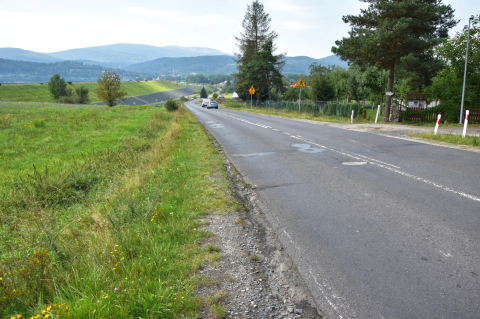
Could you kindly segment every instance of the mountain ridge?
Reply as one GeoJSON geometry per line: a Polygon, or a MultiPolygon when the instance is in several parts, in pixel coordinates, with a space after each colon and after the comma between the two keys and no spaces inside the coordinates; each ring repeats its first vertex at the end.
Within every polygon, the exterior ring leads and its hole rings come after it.
{"type": "Polygon", "coordinates": [[[227,55],[225,53],[215,49],[200,47],[192,47],[170,46],[160,47],[141,44],[118,43],[116,44],[73,49],[55,52],[47,53],[47,55],[64,60],[89,60],[98,62],[117,63],[120,65],[133,64],[150,61],[158,58],[167,57],[187,57],[211,55],[227,55]]]}
{"type": "MultiPolygon", "coordinates": [[[[236,65],[233,56],[203,56],[199,57],[165,58],[161,58],[132,65],[125,67],[125,70],[154,74],[171,74],[174,68],[176,74],[180,74],[185,75],[194,73],[201,74],[231,74],[237,72],[236,65]]],[[[293,57],[285,57],[286,63],[282,73],[298,73],[309,74],[309,66],[313,63],[317,63],[323,65],[335,65],[348,68],[348,63],[340,60],[337,56],[333,55],[320,59],[316,59],[305,56],[293,57]]]]}

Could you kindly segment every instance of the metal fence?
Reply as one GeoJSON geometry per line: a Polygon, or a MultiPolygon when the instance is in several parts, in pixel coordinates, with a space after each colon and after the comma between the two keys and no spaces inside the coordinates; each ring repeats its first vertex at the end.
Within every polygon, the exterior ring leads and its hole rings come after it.
{"type": "Polygon", "coordinates": [[[250,101],[244,102],[244,105],[248,107],[253,106],[251,107],[266,108],[270,108],[278,110],[297,111],[311,113],[316,113],[314,112],[320,113],[327,104],[334,103],[338,102],[318,101],[300,101],[300,103],[297,101],[259,101],[253,100],[255,101],[250,101]]]}

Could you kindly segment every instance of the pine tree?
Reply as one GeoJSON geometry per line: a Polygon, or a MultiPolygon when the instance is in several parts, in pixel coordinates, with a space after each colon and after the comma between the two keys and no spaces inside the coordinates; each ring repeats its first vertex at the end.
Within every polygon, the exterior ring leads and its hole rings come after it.
{"type": "Polygon", "coordinates": [[[240,37],[235,37],[239,51],[236,55],[238,59],[236,62],[240,67],[245,65],[252,61],[253,55],[256,52],[261,50],[262,45],[269,41],[274,42],[278,36],[275,31],[270,31],[270,27],[271,19],[268,13],[265,12],[264,5],[257,0],[254,0],[251,4],[247,6],[247,10],[242,25],[244,31],[240,33],[240,37]]]}
{"type": "Polygon", "coordinates": [[[329,67],[325,67],[314,63],[309,67],[310,71],[309,80],[311,82],[312,90],[311,94],[315,100],[320,101],[332,101],[335,96],[335,88],[328,74],[333,70],[329,67]]]}
{"type": "MultiPolygon", "coordinates": [[[[363,68],[374,66],[389,71],[387,91],[392,92],[394,81],[395,68],[412,70],[420,68],[427,71],[431,67],[438,67],[438,61],[433,56],[433,48],[442,43],[448,38],[448,30],[458,23],[453,18],[454,10],[448,5],[444,5],[441,0],[394,1],[390,0],[361,0],[360,1],[370,3],[369,8],[361,10],[361,14],[357,16],[349,15],[343,17],[343,21],[350,24],[352,28],[349,33],[350,37],[335,41],[337,46],[332,48],[332,52],[340,56],[342,60],[349,61],[363,68]]],[[[389,113],[392,97],[387,95],[384,121],[388,121],[389,113]]]]}
{"type": "Polygon", "coordinates": [[[248,96],[248,89],[253,85],[256,90],[257,99],[271,98],[271,88],[276,87],[283,91],[283,85],[279,86],[278,73],[281,80],[281,71],[284,65],[284,54],[276,55],[273,54],[276,48],[275,41],[279,35],[274,31],[270,31],[271,17],[265,12],[264,5],[257,0],[254,0],[248,7],[242,24],[243,30],[239,37],[235,37],[239,51],[236,55],[237,59],[236,61],[239,72],[235,75],[237,82],[236,90],[240,97],[244,99],[248,96]]]}
{"type": "Polygon", "coordinates": [[[272,99],[272,95],[271,91],[274,87],[279,93],[283,93],[285,90],[283,83],[283,79],[281,71],[285,63],[282,57],[273,55],[273,45],[271,41],[269,41],[262,45],[262,50],[255,53],[252,58],[252,61],[246,65],[238,75],[238,80],[237,91],[243,99],[245,98],[251,85],[255,87],[257,99],[272,99]]]}

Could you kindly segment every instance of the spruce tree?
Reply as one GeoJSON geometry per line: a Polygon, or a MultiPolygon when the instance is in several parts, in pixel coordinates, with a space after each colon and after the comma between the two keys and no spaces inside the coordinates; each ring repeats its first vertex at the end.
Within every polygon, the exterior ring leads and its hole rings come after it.
{"type": "MultiPolygon", "coordinates": [[[[357,16],[349,15],[343,17],[343,21],[350,24],[352,28],[348,37],[336,41],[336,47],[332,47],[332,52],[340,56],[342,60],[351,62],[363,68],[374,66],[389,71],[387,87],[387,92],[392,92],[394,81],[395,67],[413,72],[417,69],[427,70],[432,67],[438,68],[438,60],[434,58],[433,48],[442,43],[448,38],[448,30],[458,23],[453,18],[454,10],[448,5],[444,5],[441,0],[394,1],[390,0],[359,0],[370,4],[368,8],[361,10],[361,14],[357,16]]],[[[384,121],[388,121],[389,113],[392,97],[387,95],[384,121]]]]}
{"type": "Polygon", "coordinates": [[[262,45],[262,50],[254,53],[251,62],[247,64],[238,75],[239,85],[237,85],[237,92],[241,92],[245,97],[251,85],[255,87],[257,99],[272,99],[272,95],[271,91],[274,87],[279,93],[283,93],[285,90],[283,83],[283,79],[281,71],[285,63],[282,57],[273,55],[273,45],[271,41],[269,41],[262,45]]]}
{"type": "Polygon", "coordinates": [[[200,93],[200,98],[207,98],[208,96],[208,95],[204,87],[203,87],[200,93]]]}
{"type": "Polygon", "coordinates": [[[242,22],[243,32],[241,32],[239,37],[235,37],[240,52],[234,54],[238,57],[237,64],[242,67],[252,61],[253,55],[256,52],[261,50],[262,45],[269,41],[274,42],[278,36],[275,31],[270,31],[270,27],[271,19],[268,13],[265,12],[264,5],[257,0],[254,0],[251,4],[247,6],[247,11],[242,22]]]}
{"type": "Polygon", "coordinates": [[[239,72],[235,75],[237,82],[236,90],[242,99],[248,98],[248,89],[253,85],[256,90],[257,99],[271,98],[271,88],[278,86],[277,74],[281,74],[281,70],[285,64],[284,59],[285,54],[275,55],[273,53],[276,48],[275,40],[279,37],[276,32],[270,30],[271,17],[265,12],[264,5],[257,0],[255,0],[247,6],[247,11],[242,22],[243,32],[241,32],[239,37],[235,37],[239,51],[235,54],[237,58],[236,62],[239,72]]]}

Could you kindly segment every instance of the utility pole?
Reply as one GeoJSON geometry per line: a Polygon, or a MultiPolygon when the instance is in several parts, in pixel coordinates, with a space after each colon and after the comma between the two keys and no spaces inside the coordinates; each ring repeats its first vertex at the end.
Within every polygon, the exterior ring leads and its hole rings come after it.
{"type": "Polygon", "coordinates": [[[473,16],[472,15],[469,19],[468,29],[467,40],[466,52],[465,63],[464,73],[463,86],[462,94],[461,107],[460,115],[459,124],[462,124],[463,113],[464,107],[464,98],[465,94],[466,76],[467,69],[468,55],[469,43],[470,27],[470,23],[473,18],[473,16]]]}

